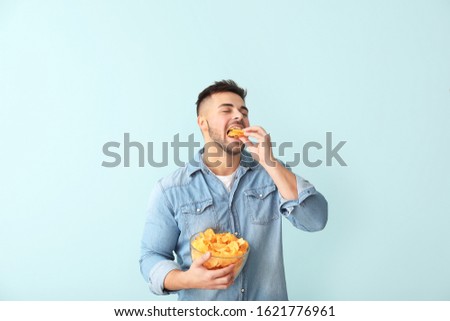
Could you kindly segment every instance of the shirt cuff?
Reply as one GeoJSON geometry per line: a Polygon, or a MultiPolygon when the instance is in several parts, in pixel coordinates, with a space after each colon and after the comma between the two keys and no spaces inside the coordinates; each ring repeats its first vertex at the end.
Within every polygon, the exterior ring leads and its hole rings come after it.
{"type": "Polygon", "coordinates": [[[164,282],[165,278],[170,271],[177,269],[181,269],[180,265],[174,261],[166,260],[157,263],[151,270],[149,274],[149,287],[152,292],[157,295],[166,295],[176,291],[169,291],[164,288],[164,282]]]}
{"type": "Polygon", "coordinates": [[[296,175],[297,184],[298,198],[299,199],[289,200],[283,198],[279,192],[280,202],[279,207],[280,213],[288,217],[297,205],[298,207],[308,196],[316,194],[315,187],[308,181],[296,175]]]}

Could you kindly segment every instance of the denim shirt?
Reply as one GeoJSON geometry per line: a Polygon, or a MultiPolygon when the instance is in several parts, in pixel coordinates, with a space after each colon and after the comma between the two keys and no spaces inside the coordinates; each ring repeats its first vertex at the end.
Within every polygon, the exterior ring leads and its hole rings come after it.
{"type": "MultiPolygon", "coordinates": [[[[201,150],[194,160],[157,183],[151,195],[141,245],[140,269],[152,292],[159,295],[173,293],[164,288],[164,278],[173,269],[188,270],[192,262],[190,254],[190,237],[197,232],[210,228],[234,233],[250,242],[250,251],[246,264],[232,285],[227,290],[214,290],[192,289],[176,291],[179,300],[288,300],[282,249],[282,225],[281,216],[286,218],[297,228],[309,232],[323,230],[327,221],[327,203],[324,197],[306,180],[296,175],[298,194],[298,200],[284,200],[279,193],[275,184],[264,168],[260,165],[244,150],[241,155],[241,159],[230,193],[224,185],[203,163],[201,150]]],[[[299,253],[287,253],[287,255],[296,255],[299,253]]]]}

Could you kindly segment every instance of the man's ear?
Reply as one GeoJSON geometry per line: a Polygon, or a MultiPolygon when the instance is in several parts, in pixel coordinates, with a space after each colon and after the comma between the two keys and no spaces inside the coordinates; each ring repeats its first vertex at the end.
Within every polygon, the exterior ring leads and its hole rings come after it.
{"type": "Polygon", "coordinates": [[[197,123],[200,128],[201,132],[203,133],[208,131],[208,123],[206,119],[203,115],[199,115],[197,118],[197,123]]]}

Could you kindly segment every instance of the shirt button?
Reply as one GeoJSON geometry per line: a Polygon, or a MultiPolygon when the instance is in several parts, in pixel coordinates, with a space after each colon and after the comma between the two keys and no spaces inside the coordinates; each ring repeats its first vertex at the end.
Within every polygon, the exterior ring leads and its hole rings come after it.
{"type": "Polygon", "coordinates": [[[245,291],[245,289],[243,288],[241,288],[241,293],[244,293],[245,291]]]}
{"type": "Polygon", "coordinates": [[[259,194],[259,196],[261,199],[263,195],[261,194],[259,194]]]}
{"type": "Polygon", "coordinates": [[[197,212],[200,212],[200,208],[197,208],[197,212]]]}
{"type": "Polygon", "coordinates": [[[237,237],[239,233],[237,232],[234,233],[237,237]]]}

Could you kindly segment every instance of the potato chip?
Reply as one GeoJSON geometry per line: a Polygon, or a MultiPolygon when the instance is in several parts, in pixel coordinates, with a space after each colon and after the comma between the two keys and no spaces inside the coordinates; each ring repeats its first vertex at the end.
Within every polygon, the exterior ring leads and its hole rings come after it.
{"type": "Polygon", "coordinates": [[[237,138],[245,136],[243,130],[238,128],[230,128],[227,132],[227,136],[231,137],[232,138],[237,138]]]}

